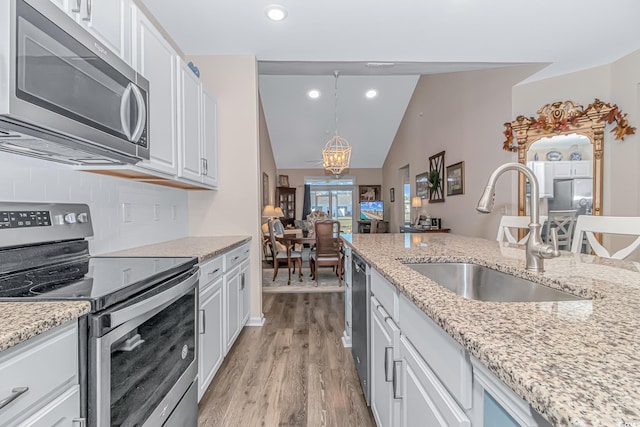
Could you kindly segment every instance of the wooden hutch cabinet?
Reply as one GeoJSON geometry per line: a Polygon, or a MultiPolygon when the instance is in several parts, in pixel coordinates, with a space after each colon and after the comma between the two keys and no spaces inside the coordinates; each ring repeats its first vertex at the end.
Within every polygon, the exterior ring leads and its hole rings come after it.
{"type": "Polygon", "coordinates": [[[276,187],[276,201],[277,205],[283,210],[284,216],[281,220],[284,226],[290,225],[293,226],[294,221],[295,217],[296,207],[296,187],[276,187]]]}

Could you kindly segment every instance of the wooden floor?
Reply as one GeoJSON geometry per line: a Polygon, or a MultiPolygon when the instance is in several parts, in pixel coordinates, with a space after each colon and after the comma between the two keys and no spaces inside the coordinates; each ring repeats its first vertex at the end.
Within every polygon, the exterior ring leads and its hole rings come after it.
{"type": "Polygon", "coordinates": [[[344,293],[321,293],[311,294],[299,293],[295,294],[263,294],[263,309],[266,320],[264,327],[245,327],[224,362],[199,405],[199,426],[376,426],[363,397],[350,350],[342,346],[341,336],[344,329],[344,293]]]}

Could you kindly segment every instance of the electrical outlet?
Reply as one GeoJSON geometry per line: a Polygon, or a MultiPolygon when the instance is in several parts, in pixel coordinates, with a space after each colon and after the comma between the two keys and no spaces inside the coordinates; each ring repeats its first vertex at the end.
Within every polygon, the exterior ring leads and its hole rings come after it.
{"type": "Polygon", "coordinates": [[[158,204],[154,204],[153,213],[154,211],[154,221],[159,221],[160,219],[160,205],[158,204]]]}
{"type": "Polygon", "coordinates": [[[127,223],[132,222],[132,208],[130,203],[123,203],[122,206],[122,218],[123,222],[127,223]]]}

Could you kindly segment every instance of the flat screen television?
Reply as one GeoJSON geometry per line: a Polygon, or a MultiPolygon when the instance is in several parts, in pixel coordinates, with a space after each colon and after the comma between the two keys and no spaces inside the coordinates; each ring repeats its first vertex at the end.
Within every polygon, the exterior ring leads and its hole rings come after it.
{"type": "Polygon", "coordinates": [[[383,201],[366,201],[360,202],[360,220],[377,220],[382,221],[383,219],[384,205],[383,201]]]}

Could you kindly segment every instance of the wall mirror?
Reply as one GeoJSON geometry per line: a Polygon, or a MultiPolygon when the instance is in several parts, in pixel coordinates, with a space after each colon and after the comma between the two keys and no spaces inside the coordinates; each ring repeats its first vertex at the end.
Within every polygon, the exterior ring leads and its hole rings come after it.
{"type": "MultiPolygon", "coordinates": [[[[556,102],[544,105],[537,111],[538,117],[518,116],[514,121],[505,123],[505,136],[504,149],[518,153],[518,161],[531,167],[539,178],[541,193],[554,210],[575,210],[583,214],[602,215],[603,185],[603,145],[605,125],[616,123],[611,131],[617,139],[623,140],[625,136],[635,133],[635,128],[631,127],[626,119],[626,114],[621,113],[617,106],[605,103],[597,99],[585,108],[571,101],[556,102]],[[556,200],[556,191],[560,197],[556,200]]],[[[518,186],[518,215],[525,215],[527,211],[527,187],[525,177],[519,173],[518,186]]]]}

